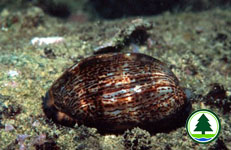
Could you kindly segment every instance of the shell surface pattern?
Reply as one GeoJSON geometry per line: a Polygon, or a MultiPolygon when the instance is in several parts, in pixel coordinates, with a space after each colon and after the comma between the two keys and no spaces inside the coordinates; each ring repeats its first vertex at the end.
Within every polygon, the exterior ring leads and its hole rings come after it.
{"type": "Polygon", "coordinates": [[[167,66],[167,65],[156,59],[146,55],[138,53],[111,53],[97,55],[86,58],[71,67],[64,72],[59,79],[55,81],[47,93],[44,99],[43,106],[44,111],[48,118],[52,118],[53,121],[69,126],[73,126],[76,121],[79,125],[83,124],[90,127],[94,127],[103,132],[118,132],[138,126],[144,129],[156,131],[167,130],[173,125],[176,125],[183,120],[185,120],[190,110],[191,106],[186,98],[185,94],[181,87],[179,87],[179,82],[177,78],[167,66]]]}

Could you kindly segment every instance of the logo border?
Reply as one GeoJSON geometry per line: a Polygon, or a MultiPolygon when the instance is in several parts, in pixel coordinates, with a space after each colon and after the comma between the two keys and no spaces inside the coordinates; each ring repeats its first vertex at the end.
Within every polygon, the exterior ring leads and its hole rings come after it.
{"type": "Polygon", "coordinates": [[[206,109],[198,109],[200,110],[193,111],[189,116],[187,119],[186,124],[186,130],[188,135],[194,142],[202,144],[207,144],[213,142],[216,138],[217,140],[218,135],[219,136],[221,128],[221,125],[220,120],[216,114],[210,110],[206,109]],[[188,128],[188,122],[192,115],[193,115],[198,112],[200,111],[207,111],[211,113],[217,118],[219,127],[217,134],[211,141],[205,142],[200,142],[194,139],[190,134],[188,128]]]}

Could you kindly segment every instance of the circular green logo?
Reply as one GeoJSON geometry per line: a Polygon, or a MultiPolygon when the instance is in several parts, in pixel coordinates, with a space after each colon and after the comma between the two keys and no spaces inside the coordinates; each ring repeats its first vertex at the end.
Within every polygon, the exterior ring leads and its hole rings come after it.
{"type": "Polygon", "coordinates": [[[217,138],[220,132],[221,124],[220,126],[220,121],[217,115],[213,112],[209,110],[205,109],[201,109],[196,111],[195,111],[188,117],[186,125],[186,129],[188,134],[195,142],[200,143],[206,144],[211,142],[217,138]]]}

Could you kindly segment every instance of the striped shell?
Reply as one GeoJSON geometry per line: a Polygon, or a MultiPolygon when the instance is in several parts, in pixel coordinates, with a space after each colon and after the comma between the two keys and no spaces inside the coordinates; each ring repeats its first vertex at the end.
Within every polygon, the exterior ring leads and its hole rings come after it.
{"type": "Polygon", "coordinates": [[[58,80],[54,82],[54,83],[45,96],[43,106],[44,111],[48,118],[52,118],[56,122],[69,126],[73,126],[76,122],[90,127],[94,127],[103,132],[120,132],[137,126],[148,130],[157,132],[162,131],[166,131],[179,124],[184,122],[190,110],[191,105],[186,98],[186,96],[179,84],[178,79],[167,66],[167,65],[158,60],[146,55],[137,53],[111,53],[109,54],[102,54],[89,57],[74,65],[65,71],[58,80]]]}

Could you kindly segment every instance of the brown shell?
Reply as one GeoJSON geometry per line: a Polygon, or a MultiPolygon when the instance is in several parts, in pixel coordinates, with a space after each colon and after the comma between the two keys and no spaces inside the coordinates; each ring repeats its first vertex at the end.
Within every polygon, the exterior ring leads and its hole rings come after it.
{"type": "Polygon", "coordinates": [[[74,65],[65,71],[58,80],[55,81],[44,99],[43,108],[46,115],[54,121],[69,126],[73,126],[76,121],[79,125],[83,124],[90,127],[94,127],[103,132],[118,132],[138,126],[145,129],[157,132],[162,131],[167,131],[184,122],[191,108],[191,105],[186,98],[185,94],[180,86],[177,78],[167,66],[167,65],[158,60],[146,55],[138,53],[111,53],[109,54],[102,54],[89,57],[74,65]]]}

